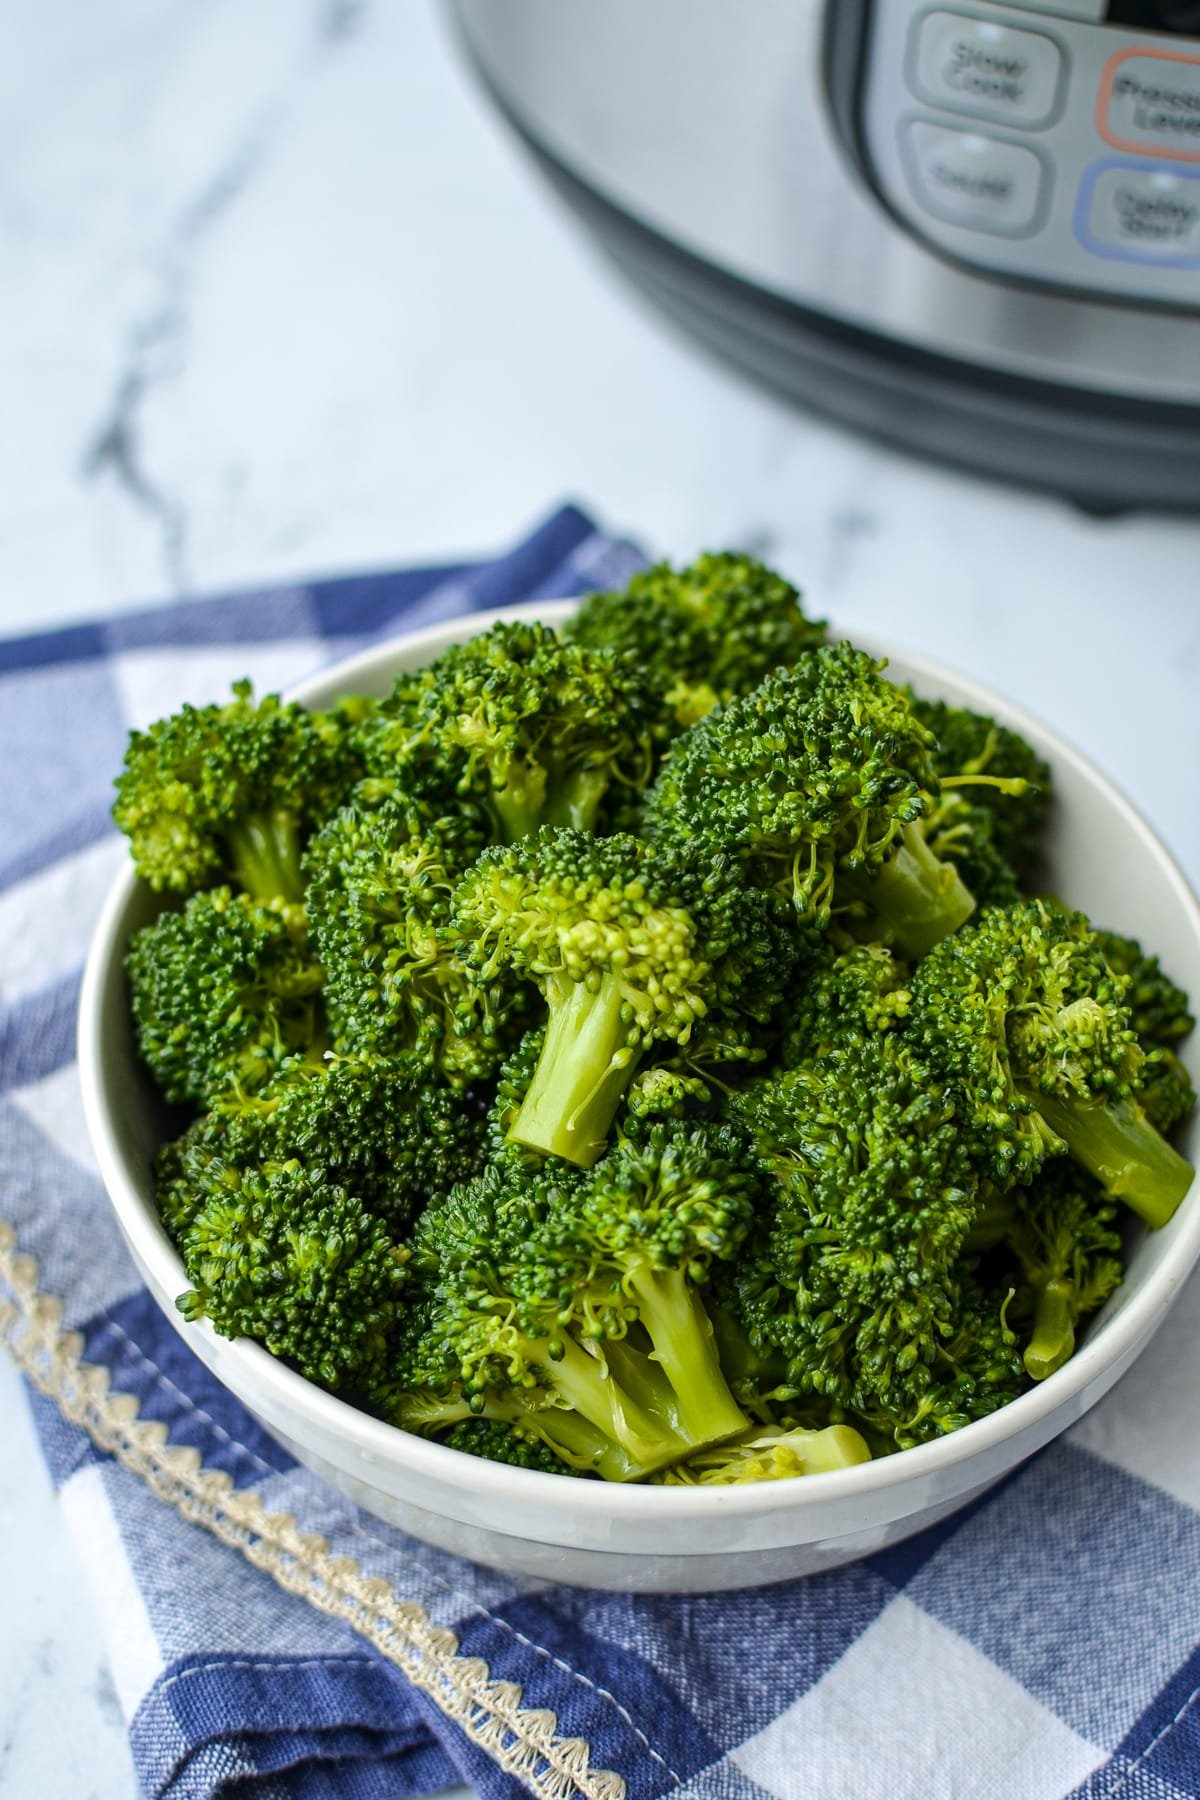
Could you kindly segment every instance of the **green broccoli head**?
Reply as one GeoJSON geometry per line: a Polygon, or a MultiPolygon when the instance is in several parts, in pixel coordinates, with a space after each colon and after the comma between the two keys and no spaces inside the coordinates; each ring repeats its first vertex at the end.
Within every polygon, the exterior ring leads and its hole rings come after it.
{"type": "Polygon", "coordinates": [[[295,1160],[333,1185],[345,1188],[398,1233],[428,1200],[478,1172],[486,1156],[484,1121],[480,1109],[437,1078],[419,1058],[409,1055],[391,1059],[368,1055],[356,1057],[332,1056],[319,1064],[298,1057],[285,1064],[272,1081],[255,1093],[223,1092],[168,1152],[160,1168],[159,1204],[165,1218],[186,1218],[229,1173],[295,1160]]]}
{"type": "Polygon", "coordinates": [[[543,1051],[511,1133],[528,1146],[587,1166],[600,1155],[615,1113],[646,1045],[663,1040],[685,1044],[706,1008],[712,976],[696,922],[672,891],[668,871],[646,845],[624,834],[601,839],[576,830],[545,828],[522,844],[489,848],[461,880],[453,899],[453,921],[478,979],[486,985],[516,975],[539,985],[549,1005],[543,1051]]]}
{"type": "Polygon", "coordinates": [[[908,985],[911,970],[890,949],[878,943],[840,943],[837,934],[830,934],[804,966],[789,1003],[780,1060],[785,1068],[810,1063],[848,1043],[894,1031],[906,1017],[910,1000],[908,985]]]}
{"type": "Polygon", "coordinates": [[[295,1161],[231,1175],[192,1217],[179,1242],[191,1289],[176,1302],[185,1319],[207,1318],[219,1335],[252,1337],[310,1379],[335,1390],[348,1389],[369,1398],[386,1379],[389,1337],[401,1306],[407,1253],[358,1199],[295,1161]]]}
{"type": "Polygon", "coordinates": [[[518,1423],[505,1423],[496,1418],[472,1417],[450,1427],[441,1440],[446,1446],[487,1460],[546,1473],[587,1478],[593,1472],[587,1465],[579,1466],[550,1444],[555,1421],[552,1413],[539,1423],[547,1436],[536,1435],[529,1429],[522,1430],[518,1423]]]}
{"type": "Polygon", "coordinates": [[[952,1320],[937,1342],[930,1364],[920,1369],[904,1410],[863,1408],[860,1421],[867,1432],[890,1437],[898,1449],[908,1448],[949,1433],[989,1415],[1019,1396],[1029,1386],[1018,1338],[1008,1319],[1012,1289],[989,1287],[978,1280],[967,1262],[959,1266],[953,1285],[952,1320]]]}
{"type": "Polygon", "coordinates": [[[302,899],[300,852],[303,836],[337,807],[360,772],[351,729],[342,713],[313,714],[272,694],[256,702],[249,681],[234,683],[233,700],[220,706],[190,707],[131,735],[113,809],[115,823],[129,838],[137,870],[154,889],[188,893],[223,878],[231,878],[261,901],[302,899]]]}
{"type": "Polygon", "coordinates": [[[728,1110],[747,1127],[775,1184],[774,1195],[727,1280],[720,1282],[720,1299],[752,1349],[783,1356],[788,1392],[826,1397],[844,1407],[888,1410],[898,1417],[914,1404],[954,1319],[956,1267],[974,1216],[977,1189],[952,1099],[894,1040],[859,1038],[814,1062],[739,1089],[728,1099],[728,1110]]]}
{"type": "Polygon", "coordinates": [[[1018,1266],[1017,1296],[1010,1314],[1014,1324],[1025,1325],[1027,1339],[1023,1355],[1025,1368],[1034,1381],[1043,1379],[1063,1365],[1074,1351],[1076,1323],[1102,1306],[1124,1277],[1124,1254],[1116,1207],[1105,1199],[1098,1187],[1066,1158],[1048,1162],[1030,1186],[1013,1191],[1012,1217],[1004,1245],[1018,1266]]]}
{"type": "Polygon", "coordinates": [[[393,794],[374,803],[365,789],[312,839],[306,855],[307,902],[314,944],[325,972],[324,996],[336,1047],[348,1053],[374,1051],[388,1058],[407,1053],[419,1055],[443,1078],[460,1087],[489,1078],[496,1070],[522,1009],[521,991],[511,980],[481,979],[463,955],[450,917],[454,886],[482,848],[483,836],[474,818],[439,814],[422,801],[393,794]]]}
{"type": "Polygon", "coordinates": [[[646,799],[643,816],[654,842],[694,855],[697,845],[740,861],[751,884],[789,897],[803,926],[819,932],[827,929],[835,911],[865,922],[864,935],[893,941],[904,954],[917,955],[968,916],[974,902],[951,866],[937,861],[919,830],[937,788],[931,758],[932,734],[918,721],[901,689],[883,678],[880,663],[846,643],[817,649],[791,668],[773,672],[750,694],[721,706],[675,743],[646,799]]]}
{"type": "Polygon", "coordinates": [[[678,572],[664,562],[634,576],[624,590],[589,595],[563,634],[588,649],[614,651],[642,671],[661,697],[672,730],[686,728],[703,716],[716,702],[749,692],[769,671],[792,664],[825,640],[825,624],[805,617],[796,588],[750,556],[728,553],[702,556],[678,572]]]}
{"type": "Polygon", "coordinates": [[[250,1093],[271,1079],[284,1061],[300,1052],[319,1057],[323,1044],[320,1002],[321,970],[307,941],[303,909],[285,901],[264,903],[224,886],[194,894],[180,912],[167,912],[133,935],[125,962],[139,1052],[167,1100],[206,1103],[227,1087],[250,1093]]]}
{"type": "Polygon", "coordinates": [[[408,1389],[423,1394],[421,1415],[403,1401],[395,1417],[409,1429],[434,1429],[470,1414],[528,1426],[541,1441],[611,1479],[631,1479],[744,1429],[746,1422],[721,1373],[710,1324],[693,1277],[719,1254],[730,1254],[745,1227],[749,1191],[760,1179],[737,1135],[717,1131],[707,1143],[690,1133],[654,1134],[639,1146],[620,1143],[586,1176],[559,1164],[539,1174],[494,1166],[425,1211],[414,1232],[414,1266],[432,1295],[416,1349],[407,1356],[408,1389]]]}
{"type": "Polygon", "coordinates": [[[935,1074],[951,1081],[963,1096],[967,1129],[986,1172],[1002,1187],[1031,1179],[1047,1155],[1067,1148],[1113,1197],[1123,1199],[1151,1225],[1165,1223],[1190,1185],[1192,1170],[1164,1142],[1134,1098],[1144,1078],[1144,1060],[1127,1002],[1128,981],[1113,974],[1086,918],[1045,900],[986,910],[977,921],[937,946],[918,964],[913,981],[909,1032],[927,1055],[935,1074]]]}
{"type": "Polygon", "coordinates": [[[1175,1050],[1195,1025],[1186,993],[1167,975],[1157,957],[1144,952],[1137,940],[1104,930],[1097,933],[1108,967],[1129,981],[1126,998],[1135,1032],[1146,1056],[1139,1102],[1160,1133],[1169,1134],[1193,1112],[1196,1096],[1191,1078],[1175,1050]]]}
{"type": "Polygon", "coordinates": [[[656,1276],[680,1274],[695,1285],[706,1282],[713,1260],[729,1261],[737,1254],[765,1192],[764,1176],[746,1133],[736,1126],[698,1121],[689,1124],[660,1122],[618,1141],[577,1188],[568,1228],[581,1236],[600,1268],[611,1268],[625,1293],[636,1298],[643,1282],[651,1292],[656,1276]]]}
{"type": "Polygon", "coordinates": [[[964,839],[969,818],[982,811],[990,829],[983,831],[979,820],[975,831],[989,842],[997,865],[1011,869],[1019,880],[1035,866],[1046,809],[1052,789],[1049,765],[1020,734],[985,715],[940,701],[931,701],[910,695],[913,711],[934,736],[933,765],[943,785],[971,807],[958,821],[964,839]]]}
{"type": "Polygon", "coordinates": [[[581,648],[539,624],[503,623],[446,652],[427,671],[401,677],[391,698],[380,706],[358,737],[370,776],[439,798],[447,810],[463,800],[482,809],[491,822],[491,835],[513,843],[548,823],[592,831],[604,825],[610,789],[622,796],[643,786],[652,769],[657,731],[654,698],[639,672],[611,654],[581,648]]]}

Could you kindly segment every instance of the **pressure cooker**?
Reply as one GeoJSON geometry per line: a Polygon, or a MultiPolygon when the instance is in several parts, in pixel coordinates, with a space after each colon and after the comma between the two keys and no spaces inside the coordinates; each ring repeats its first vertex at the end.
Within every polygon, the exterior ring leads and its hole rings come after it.
{"type": "Polygon", "coordinates": [[[1200,0],[621,0],[452,0],[462,41],[485,83],[542,168],[625,270],[684,326],[762,382],[842,422],[974,470],[1037,485],[1097,509],[1200,506],[1200,0]]]}

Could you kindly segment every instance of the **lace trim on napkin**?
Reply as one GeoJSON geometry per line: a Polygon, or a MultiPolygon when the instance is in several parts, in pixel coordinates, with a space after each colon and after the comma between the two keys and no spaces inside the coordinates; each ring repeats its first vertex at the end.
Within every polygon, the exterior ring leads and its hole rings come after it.
{"type": "Polygon", "coordinates": [[[401,1599],[387,1581],[364,1575],[354,1559],[331,1555],[323,1538],[303,1532],[291,1515],[268,1511],[253,1489],[234,1490],[225,1471],[205,1468],[194,1447],[168,1444],[165,1424],[141,1419],[135,1397],[111,1390],[108,1369],[83,1362],[81,1336],[61,1328],[62,1304],[39,1290],[36,1261],[17,1252],[14,1228],[0,1220],[0,1340],[23,1371],[67,1418],[189,1521],[203,1527],[312,1606],[345,1622],[397,1667],[502,1768],[547,1800],[624,1800],[627,1785],[618,1773],[590,1768],[590,1747],[584,1739],[559,1737],[553,1711],[523,1707],[520,1685],[492,1679],[483,1659],[461,1656],[454,1633],[430,1623],[423,1605],[401,1599]]]}

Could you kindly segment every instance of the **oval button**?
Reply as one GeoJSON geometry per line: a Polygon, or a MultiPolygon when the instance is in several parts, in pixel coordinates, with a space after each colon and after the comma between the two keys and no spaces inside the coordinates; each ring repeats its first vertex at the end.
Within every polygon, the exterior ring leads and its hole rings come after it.
{"type": "Polygon", "coordinates": [[[1031,129],[1049,124],[1056,110],[1064,63],[1062,51],[1052,39],[1040,33],[1015,29],[945,11],[934,11],[918,21],[910,48],[909,84],[920,97],[941,108],[1031,129]]]}
{"type": "Polygon", "coordinates": [[[909,122],[902,139],[910,184],[917,200],[927,211],[946,222],[997,235],[1022,236],[1034,226],[1040,208],[1045,177],[1041,159],[1029,148],[967,131],[959,131],[921,119],[909,122]]]}

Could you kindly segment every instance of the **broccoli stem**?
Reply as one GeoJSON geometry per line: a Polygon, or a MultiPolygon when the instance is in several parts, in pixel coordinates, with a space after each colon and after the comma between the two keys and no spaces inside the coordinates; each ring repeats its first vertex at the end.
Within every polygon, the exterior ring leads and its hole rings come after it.
{"type": "Polygon", "coordinates": [[[583,766],[560,776],[553,782],[541,823],[594,832],[601,805],[610,784],[610,773],[607,768],[583,766]]]}
{"type": "Polygon", "coordinates": [[[865,895],[890,939],[906,957],[917,959],[964,923],[974,910],[976,902],[953,864],[940,860],[929,847],[919,821],[904,825],[900,847],[866,886],[865,895]]]}
{"type": "Polygon", "coordinates": [[[696,1446],[714,1444],[745,1430],[749,1421],[731,1394],[718,1358],[714,1331],[697,1290],[681,1270],[656,1271],[641,1263],[628,1273],[626,1286],[638,1303],[640,1323],[652,1342],[654,1358],[662,1368],[676,1396],[679,1428],[696,1446]]]}
{"type": "Polygon", "coordinates": [[[963,1243],[963,1251],[968,1254],[980,1254],[994,1248],[1008,1236],[1015,1219],[1015,1207],[1012,1195],[998,1190],[988,1182],[981,1187],[978,1207],[970,1229],[963,1243]]]}
{"type": "Polygon", "coordinates": [[[674,1421],[645,1407],[615,1379],[602,1347],[593,1355],[566,1336],[549,1345],[545,1340],[529,1339],[521,1346],[524,1355],[544,1368],[548,1383],[565,1402],[617,1446],[629,1458],[632,1479],[681,1459],[697,1447],[678,1433],[674,1421]]]}
{"type": "Polygon", "coordinates": [[[281,898],[292,903],[300,903],[303,897],[298,826],[294,816],[281,810],[269,813],[251,814],[230,826],[227,835],[235,875],[240,885],[257,900],[268,902],[281,898]]]}
{"type": "Polygon", "coordinates": [[[1191,1186],[1194,1170],[1162,1137],[1133,1098],[1114,1101],[1067,1099],[1030,1089],[1027,1094],[1050,1129],[1065,1142],[1071,1155],[1096,1177],[1108,1195],[1125,1203],[1153,1229],[1166,1224],[1191,1186]]]}
{"type": "Polygon", "coordinates": [[[607,1480],[625,1481],[637,1478],[643,1471],[611,1438],[576,1412],[554,1407],[534,1407],[516,1393],[501,1395],[490,1392],[468,1399],[462,1395],[451,1397],[419,1392],[405,1395],[394,1405],[392,1417],[402,1428],[423,1435],[434,1435],[464,1421],[482,1419],[504,1424],[545,1444],[550,1450],[573,1468],[592,1471],[607,1480]]]}
{"type": "Polygon", "coordinates": [[[594,989],[577,982],[548,984],[549,1016],[543,1048],[527,1092],[507,1137],[546,1154],[554,1154],[587,1169],[600,1157],[617,1109],[635,1073],[639,1052],[628,1043],[630,1033],[625,1000],[618,980],[605,974],[594,989]]]}
{"type": "Polygon", "coordinates": [[[1045,1280],[1035,1288],[1037,1299],[1033,1332],[1023,1354],[1025,1368],[1032,1379],[1040,1381],[1062,1366],[1072,1354],[1075,1346],[1074,1324],[1075,1312],[1073,1285],[1064,1278],[1045,1280]]]}
{"type": "Polygon", "coordinates": [[[637,1479],[643,1471],[623,1449],[578,1413],[559,1408],[549,1408],[536,1411],[514,1404],[509,1409],[512,1415],[510,1423],[539,1440],[571,1467],[592,1471],[609,1481],[628,1481],[637,1479]]]}
{"type": "Polygon", "coordinates": [[[504,768],[501,782],[501,771],[493,768],[493,789],[492,800],[503,840],[508,843],[515,843],[533,834],[543,822],[546,796],[546,773],[540,765],[528,763],[514,758],[504,768]]]}
{"type": "Polygon", "coordinates": [[[611,781],[608,768],[583,766],[561,771],[532,762],[512,760],[506,767],[504,783],[494,788],[493,801],[504,841],[514,843],[535,833],[543,824],[594,831],[602,800],[611,781]]]}

